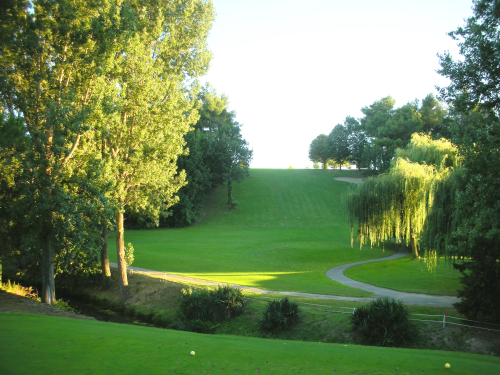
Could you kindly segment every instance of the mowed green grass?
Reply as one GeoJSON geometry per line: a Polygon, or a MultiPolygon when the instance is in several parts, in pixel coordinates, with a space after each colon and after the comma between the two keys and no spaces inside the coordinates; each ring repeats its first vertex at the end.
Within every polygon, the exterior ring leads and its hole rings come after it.
{"type": "MultiPolygon", "coordinates": [[[[371,295],[366,292],[344,286],[328,279],[324,274],[328,269],[342,264],[387,256],[393,252],[376,248],[360,248],[350,246],[350,228],[342,211],[341,193],[350,184],[333,180],[333,176],[356,176],[357,172],[351,171],[313,170],[266,170],[252,169],[248,179],[234,186],[234,198],[238,204],[233,210],[226,206],[227,194],[223,186],[209,198],[205,217],[193,227],[178,229],[162,229],[126,231],[125,242],[131,242],[136,250],[134,266],[200,278],[275,290],[362,297],[371,295]]],[[[114,238],[110,238],[110,255],[115,258],[114,238]]]]}
{"type": "Polygon", "coordinates": [[[459,281],[460,272],[452,268],[451,264],[446,262],[444,258],[439,259],[436,265],[429,268],[423,259],[413,259],[410,254],[406,257],[384,262],[369,263],[352,267],[346,270],[344,274],[353,279],[381,287],[407,292],[422,293],[440,295],[456,295],[461,285],[459,281]]]}
{"type": "Polygon", "coordinates": [[[500,367],[500,358],[454,352],[385,348],[348,345],[262,339],[233,336],[207,335],[145,327],[17,313],[0,313],[0,373],[12,375],[103,374],[224,374],[324,374],[328,373],[357,374],[497,374],[500,367]],[[445,363],[451,363],[451,370],[444,369],[445,363]],[[189,354],[195,350],[195,357],[189,354]]]}

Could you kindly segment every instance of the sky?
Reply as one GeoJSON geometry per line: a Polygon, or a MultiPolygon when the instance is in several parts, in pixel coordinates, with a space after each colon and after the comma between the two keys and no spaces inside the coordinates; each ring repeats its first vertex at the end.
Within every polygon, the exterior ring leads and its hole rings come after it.
{"type": "Polygon", "coordinates": [[[329,134],[335,125],[342,123],[347,116],[362,118],[361,109],[386,96],[394,97],[397,108],[416,99],[421,100],[430,93],[437,95],[436,86],[446,87],[450,82],[435,71],[440,68],[438,54],[448,50],[455,58],[459,58],[457,43],[447,33],[465,24],[465,20],[472,15],[472,0],[212,0],[217,14],[208,41],[213,57],[209,73],[203,78],[220,94],[226,94],[229,99],[229,109],[236,112],[236,119],[242,126],[241,131],[253,152],[252,168],[299,168],[313,167],[308,155],[309,145],[319,134],[329,134]]]}

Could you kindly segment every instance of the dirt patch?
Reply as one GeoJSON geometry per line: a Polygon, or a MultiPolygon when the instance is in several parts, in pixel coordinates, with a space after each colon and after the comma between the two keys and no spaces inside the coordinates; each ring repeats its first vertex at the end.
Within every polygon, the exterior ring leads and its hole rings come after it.
{"type": "Polygon", "coordinates": [[[363,178],[344,177],[335,177],[334,180],[351,183],[357,184],[361,184],[363,182],[363,178]]]}
{"type": "Polygon", "coordinates": [[[16,312],[29,313],[62,317],[79,319],[94,320],[94,318],[62,310],[43,303],[39,302],[1,290],[0,291],[0,312],[7,311],[16,312]]]}

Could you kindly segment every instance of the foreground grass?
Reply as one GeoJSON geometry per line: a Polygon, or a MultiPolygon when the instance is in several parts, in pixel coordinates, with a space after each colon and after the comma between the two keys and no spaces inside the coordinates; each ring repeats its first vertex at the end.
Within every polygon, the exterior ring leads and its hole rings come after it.
{"type": "Polygon", "coordinates": [[[249,374],[321,374],[330,373],[353,374],[361,372],[369,374],[425,374],[453,373],[458,374],[497,374],[500,367],[500,358],[460,353],[405,349],[392,349],[351,345],[272,340],[231,336],[213,336],[143,327],[14,313],[0,313],[0,351],[0,374],[157,374],[161,373],[196,374],[236,373],[249,374]],[[451,371],[444,368],[445,363],[451,363],[451,371]],[[192,349],[196,352],[195,356],[188,355],[192,349]]]}
{"type": "Polygon", "coordinates": [[[421,293],[439,295],[456,295],[457,291],[460,287],[459,278],[459,271],[453,269],[450,263],[446,263],[444,258],[440,259],[434,268],[428,268],[424,260],[414,259],[413,261],[410,254],[406,257],[390,261],[370,263],[356,266],[350,268],[345,271],[345,275],[353,279],[381,287],[407,292],[421,293]]]}
{"type": "MultiPolygon", "coordinates": [[[[376,248],[359,250],[350,246],[350,230],[340,202],[341,193],[349,184],[332,180],[335,175],[355,175],[354,171],[292,170],[252,170],[250,178],[234,187],[234,195],[238,202],[236,209],[226,206],[227,193],[222,187],[210,198],[206,210],[206,216],[196,225],[189,228],[127,231],[125,241],[133,243],[135,250],[134,266],[200,278],[257,287],[272,290],[282,290],[335,295],[365,297],[371,294],[330,281],[324,274],[327,269],[346,263],[383,257],[393,252],[376,248]]],[[[114,238],[110,238],[110,255],[115,257],[114,238]]]]}

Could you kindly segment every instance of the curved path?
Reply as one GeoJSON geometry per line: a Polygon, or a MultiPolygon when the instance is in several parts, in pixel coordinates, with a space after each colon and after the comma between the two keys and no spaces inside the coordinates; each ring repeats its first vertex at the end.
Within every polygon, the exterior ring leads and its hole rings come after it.
{"type": "Polygon", "coordinates": [[[344,275],[344,271],[348,268],[361,264],[375,262],[391,260],[403,257],[409,254],[399,252],[387,257],[371,260],[342,265],[326,271],[325,275],[332,280],[347,286],[373,293],[373,298],[386,297],[394,298],[402,301],[406,304],[412,305],[452,307],[453,304],[460,301],[457,297],[449,296],[441,296],[413,293],[407,293],[385,288],[377,287],[373,285],[357,281],[349,278],[344,275]]]}
{"type": "MultiPolygon", "coordinates": [[[[344,265],[330,269],[324,274],[329,278],[340,283],[359,289],[374,293],[374,296],[365,298],[355,297],[348,297],[318,294],[295,292],[275,291],[235,284],[230,284],[231,285],[246,291],[261,294],[268,294],[297,297],[360,302],[370,302],[379,297],[386,296],[399,299],[408,304],[412,305],[429,306],[452,307],[452,304],[459,301],[457,297],[443,296],[435,296],[422,294],[406,293],[383,288],[379,288],[372,285],[355,281],[344,276],[343,271],[348,268],[355,265],[370,262],[389,260],[407,255],[404,253],[397,253],[389,257],[344,265]]],[[[129,266],[127,269],[134,272],[167,280],[202,285],[218,286],[219,285],[230,285],[226,283],[189,277],[129,266]]],[[[118,268],[117,263],[110,262],[111,268],[118,268]]]]}

